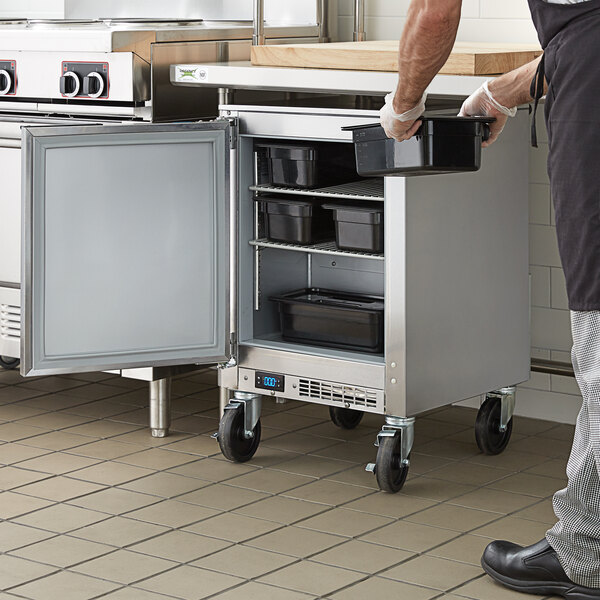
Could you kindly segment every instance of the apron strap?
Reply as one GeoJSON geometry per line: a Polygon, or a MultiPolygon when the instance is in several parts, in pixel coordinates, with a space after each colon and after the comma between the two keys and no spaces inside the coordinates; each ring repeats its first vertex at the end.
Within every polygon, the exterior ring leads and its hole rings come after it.
{"type": "Polygon", "coordinates": [[[539,101],[544,96],[545,65],[545,56],[543,53],[537,68],[536,73],[531,83],[530,90],[530,96],[534,99],[534,103],[531,128],[531,145],[536,148],[538,147],[537,138],[537,134],[536,117],[539,101]]]}

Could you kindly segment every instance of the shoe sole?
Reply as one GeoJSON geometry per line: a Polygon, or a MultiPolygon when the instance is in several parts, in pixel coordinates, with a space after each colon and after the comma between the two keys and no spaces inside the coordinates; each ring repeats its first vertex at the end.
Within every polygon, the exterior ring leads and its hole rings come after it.
{"type": "Polygon", "coordinates": [[[553,583],[538,581],[524,582],[507,577],[498,573],[482,560],[481,565],[485,572],[493,579],[506,587],[519,592],[540,595],[556,595],[561,596],[570,600],[600,600],[600,590],[595,590],[577,585],[557,582],[553,583]]]}

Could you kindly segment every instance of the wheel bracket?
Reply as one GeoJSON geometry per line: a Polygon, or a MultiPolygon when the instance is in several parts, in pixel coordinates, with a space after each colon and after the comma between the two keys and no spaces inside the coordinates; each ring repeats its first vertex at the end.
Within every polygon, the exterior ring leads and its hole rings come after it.
{"type": "MultiPolygon", "coordinates": [[[[407,467],[411,464],[409,458],[414,442],[414,429],[415,417],[407,418],[386,416],[386,421],[378,435],[374,446],[379,447],[382,439],[388,437],[393,438],[400,435],[400,448],[401,450],[400,461],[402,465],[407,467]]],[[[376,465],[370,462],[365,469],[368,472],[376,473],[376,465]]]]}
{"type": "Polygon", "coordinates": [[[262,396],[257,394],[235,391],[234,397],[225,408],[225,410],[235,410],[242,406],[244,414],[244,438],[249,439],[254,438],[254,430],[260,418],[262,403],[262,396]]]}
{"type": "Polygon", "coordinates": [[[516,386],[509,386],[489,393],[486,397],[495,397],[500,399],[501,405],[501,410],[499,430],[501,433],[507,431],[509,421],[511,420],[514,414],[516,402],[516,386]]]}

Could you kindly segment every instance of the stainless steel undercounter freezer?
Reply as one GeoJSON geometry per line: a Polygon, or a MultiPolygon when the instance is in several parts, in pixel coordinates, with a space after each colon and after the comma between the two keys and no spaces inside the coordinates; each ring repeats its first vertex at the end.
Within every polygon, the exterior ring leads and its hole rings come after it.
{"type": "Polygon", "coordinates": [[[374,471],[383,490],[398,491],[407,477],[415,414],[481,394],[489,394],[478,418],[479,437],[485,451],[501,452],[510,436],[515,384],[529,378],[528,204],[527,113],[523,111],[508,124],[501,140],[485,151],[479,172],[421,177],[362,178],[356,175],[351,134],[342,127],[372,123],[378,117],[376,111],[227,106],[218,121],[190,124],[135,124],[29,128],[24,131],[25,180],[23,372],[34,375],[196,363],[218,364],[224,411],[218,438],[226,457],[249,461],[260,443],[260,400],[265,396],[319,403],[330,406],[334,422],[343,427],[355,427],[364,411],[385,415],[374,471]],[[382,301],[382,345],[364,351],[291,340],[283,332],[277,298],[297,289],[323,289],[359,296],[376,296],[382,301]],[[330,241],[304,245],[272,240],[265,235],[264,199],[269,196],[298,201],[356,204],[384,209],[384,252],[340,250],[330,241]],[[265,147],[315,144],[320,150],[318,162],[338,159],[336,185],[306,189],[272,186],[265,163],[265,147]],[[65,194],[65,181],[75,193],[65,194]]]}

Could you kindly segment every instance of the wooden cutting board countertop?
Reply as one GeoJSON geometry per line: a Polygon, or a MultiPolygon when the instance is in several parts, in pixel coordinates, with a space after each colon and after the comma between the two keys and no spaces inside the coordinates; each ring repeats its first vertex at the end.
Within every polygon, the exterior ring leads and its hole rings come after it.
{"type": "MultiPolygon", "coordinates": [[[[269,45],[252,47],[252,64],[259,66],[377,71],[398,71],[398,40],[388,41],[349,42],[317,44],[269,45]]],[[[531,44],[472,43],[457,42],[447,62],[441,70],[439,74],[452,75],[491,75],[504,73],[530,62],[543,53],[539,46],[531,44]]]]}

